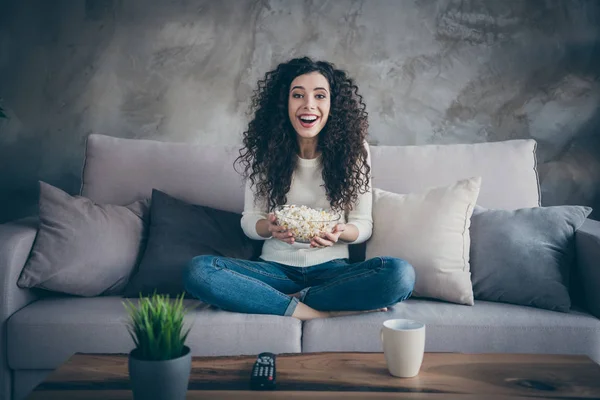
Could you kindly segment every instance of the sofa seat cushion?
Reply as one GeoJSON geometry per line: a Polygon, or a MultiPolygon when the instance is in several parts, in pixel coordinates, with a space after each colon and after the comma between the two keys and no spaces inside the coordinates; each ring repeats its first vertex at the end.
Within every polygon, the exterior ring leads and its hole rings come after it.
{"type": "Polygon", "coordinates": [[[585,354],[600,364],[600,320],[591,315],[581,311],[573,311],[565,313],[523,306],[481,301],[476,301],[474,306],[467,306],[428,300],[409,299],[392,307],[386,312],[372,313],[327,319],[318,319],[305,322],[303,330],[303,352],[344,351],[381,352],[380,331],[383,321],[395,318],[418,319],[426,324],[426,352],[499,353],[526,353],[585,354]]]}
{"type": "MultiPolygon", "coordinates": [[[[127,353],[134,348],[133,342],[126,329],[128,315],[122,303],[125,299],[118,297],[74,298],[57,297],[38,300],[14,314],[8,321],[8,362],[11,369],[54,369],[76,352],[101,353],[127,353]]],[[[193,324],[187,343],[190,347],[194,356],[238,355],[251,355],[266,351],[277,353],[301,352],[301,322],[295,318],[267,315],[242,314],[223,311],[210,307],[195,300],[185,300],[186,305],[201,304],[186,317],[186,322],[193,324]]]]}

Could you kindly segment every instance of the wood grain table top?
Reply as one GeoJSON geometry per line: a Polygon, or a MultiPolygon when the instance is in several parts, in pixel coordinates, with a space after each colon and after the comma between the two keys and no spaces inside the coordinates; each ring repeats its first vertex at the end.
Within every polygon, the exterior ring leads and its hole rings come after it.
{"type": "MultiPolygon", "coordinates": [[[[313,400],[339,398],[358,399],[362,398],[377,399],[400,398],[434,399],[521,399],[534,397],[543,398],[600,398],[600,366],[585,356],[558,355],[426,353],[419,375],[413,378],[399,378],[390,376],[382,353],[332,352],[328,353],[277,354],[277,387],[275,391],[249,391],[249,376],[255,356],[213,357],[193,357],[189,386],[188,399],[235,399],[250,398],[277,399],[309,399],[313,400]]],[[[117,400],[132,399],[127,366],[127,355],[76,354],[52,373],[30,394],[29,400],[57,400],[90,399],[117,400]]]]}

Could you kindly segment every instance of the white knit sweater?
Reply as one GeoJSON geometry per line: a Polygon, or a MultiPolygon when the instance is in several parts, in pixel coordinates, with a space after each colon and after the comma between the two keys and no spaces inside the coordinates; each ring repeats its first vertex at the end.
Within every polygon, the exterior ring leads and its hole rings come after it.
{"type": "MultiPolygon", "coordinates": [[[[249,238],[257,240],[265,240],[262,250],[261,258],[268,261],[272,261],[291,266],[306,267],[315,265],[339,258],[349,258],[348,242],[339,241],[331,247],[317,248],[310,248],[310,244],[295,243],[291,245],[274,238],[265,239],[256,232],[256,222],[267,217],[268,208],[264,199],[255,203],[255,189],[247,179],[245,191],[245,199],[241,222],[242,229],[249,238]]],[[[298,164],[293,176],[290,190],[287,194],[287,204],[304,205],[315,208],[329,208],[321,174],[320,157],[313,159],[303,159],[298,156],[298,164]]],[[[368,192],[360,195],[354,208],[343,217],[343,222],[356,226],[359,233],[357,239],[353,243],[360,243],[366,241],[371,236],[373,223],[372,216],[372,194],[370,186],[368,192]]],[[[370,166],[370,151],[367,160],[370,166]]]]}

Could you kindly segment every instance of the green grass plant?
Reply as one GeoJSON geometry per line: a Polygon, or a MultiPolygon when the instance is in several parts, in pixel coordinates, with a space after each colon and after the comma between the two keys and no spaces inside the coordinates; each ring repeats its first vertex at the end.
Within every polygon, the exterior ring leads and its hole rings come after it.
{"type": "Polygon", "coordinates": [[[148,297],[140,296],[137,306],[128,300],[124,304],[129,314],[128,331],[136,346],[135,357],[142,360],[149,360],[154,361],[175,359],[184,355],[185,342],[191,328],[184,329],[184,317],[189,309],[183,306],[184,293],[173,299],[166,295],[155,293],[148,297]]]}

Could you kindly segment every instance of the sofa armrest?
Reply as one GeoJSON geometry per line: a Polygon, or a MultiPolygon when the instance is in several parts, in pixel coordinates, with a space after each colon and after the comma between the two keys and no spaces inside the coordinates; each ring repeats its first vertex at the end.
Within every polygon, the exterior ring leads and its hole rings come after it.
{"type": "Polygon", "coordinates": [[[33,301],[37,300],[39,296],[29,289],[21,289],[16,285],[21,272],[27,260],[37,233],[37,217],[30,217],[0,225],[0,399],[11,399],[11,374],[7,362],[7,351],[6,322],[10,316],[33,301]]]}
{"type": "Polygon", "coordinates": [[[587,219],[580,229],[576,233],[576,243],[578,267],[583,284],[588,310],[595,316],[600,318],[600,222],[595,220],[587,219]]]}
{"type": "Polygon", "coordinates": [[[28,289],[22,289],[17,286],[17,282],[21,272],[28,258],[34,242],[37,232],[38,221],[36,217],[30,217],[3,224],[0,224],[0,321],[4,321],[15,312],[38,298],[34,292],[28,289]]]}

